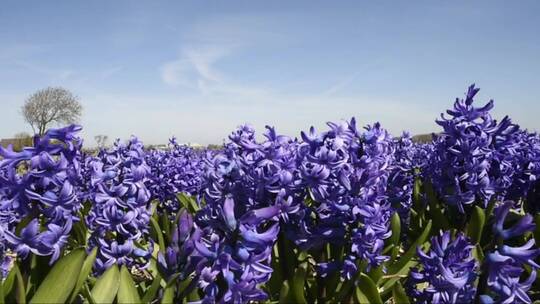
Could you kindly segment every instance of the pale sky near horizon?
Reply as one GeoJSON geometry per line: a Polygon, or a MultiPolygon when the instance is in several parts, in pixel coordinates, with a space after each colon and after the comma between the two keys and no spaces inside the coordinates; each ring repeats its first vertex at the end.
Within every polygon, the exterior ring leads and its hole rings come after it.
{"type": "Polygon", "coordinates": [[[0,1],[0,138],[11,137],[20,131],[31,131],[20,116],[20,107],[29,94],[46,86],[63,86],[78,95],[85,108],[82,124],[87,145],[94,145],[94,136],[100,134],[123,138],[135,134],[148,144],[166,143],[168,138],[175,135],[179,141],[205,144],[220,143],[238,125],[251,122],[261,134],[267,124],[276,126],[279,133],[295,136],[312,125],[321,130],[326,122],[356,117],[361,125],[379,121],[396,136],[404,129],[416,134],[439,131],[434,120],[451,105],[456,97],[462,97],[468,85],[474,82],[481,88],[477,102],[483,104],[491,98],[495,100],[494,116],[498,118],[508,115],[524,128],[540,131],[540,1],[294,1],[180,1],[0,1]]]}

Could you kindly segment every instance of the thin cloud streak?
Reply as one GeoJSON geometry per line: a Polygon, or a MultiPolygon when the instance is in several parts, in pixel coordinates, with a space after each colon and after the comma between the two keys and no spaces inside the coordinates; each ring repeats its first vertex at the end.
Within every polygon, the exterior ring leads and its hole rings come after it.
{"type": "Polygon", "coordinates": [[[192,47],[184,49],[178,59],[163,64],[161,68],[161,77],[164,83],[171,86],[184,86],[189,88],[198,89],[203,93],[207,92],[214,85],[223,83],[224,77],[221,72],[217,70],[214,66],[216,62],[233,52],[231,47],[215,46],[200,46],[198,47],[192,47]]]}

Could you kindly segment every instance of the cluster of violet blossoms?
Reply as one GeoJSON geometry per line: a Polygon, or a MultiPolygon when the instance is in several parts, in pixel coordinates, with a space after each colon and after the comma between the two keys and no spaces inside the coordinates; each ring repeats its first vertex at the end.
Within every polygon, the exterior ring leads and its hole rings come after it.
{"type": "MultiPolygon", "coordinates": [[[[31,253],[42,256],[51,256],[51,264],[59,258],[66,243],[74,223],[80,220],[78,213],[80,202],[77,195],[81,181],[80,162],[82,141],[76,134],[83,128],[73,125],[60,129],[51,129],[42,136],[34,136],[34,147],[26,147],[20,152],[14,152],[11,146],[6,149],[0,147],[0,234],[3,250],[7,247],[24,260],[31,253]],[[24,220],[28,223],[16,234],[16,226],[24,220]]],[[[3,257],[6,264],[8,259],[3,257]]]]}
{"type": "Polygon", "coordinates": [[[264,301],[269,297],[260,287],[270,279],[272,271],[270,266],[272,249],[280,230],[279,218],[285,221],[299,209],[295,197],[297,174],[295,160],[296,143],[288,137],[277,135],[273,128],[267,127],[266,140],[259,144],[255,139],[254,129],[249,126],[242,126],[230,135],[230,142],[221,154],[209,155],[205,177],[205,197],[206,204],[197,215],[196,221],[201,233],[195,241],[196,252],[203,258],[197,263],[198,284],[205,294],[204,303],[264,301]]]}
{"type": "Polygon", "coordinates": [[[432,237],[430,250],[425,252],[418,248],[417,252],[419,259],[420,265],[412,269],[407,280],[407,292],[412,300],[416,303],[472,303],[474,299],[476,291],[475,282],[478,275],[478,264],[472,255],[472,251],[474,247],[470,242],[461,232],[453,239],[450,232],[446,231],[438,236],[432,237]]]}
{"type": "Polygon", "coordinates": [[[381,254],[385,239],[390,236],[389,225],[392,209],[386,198],[387,183],[392,154],[392,137],[378,123],[366,127],[364,133],[357,129],[354,117],[349,122],[337,123],[327,123],[331,129],[319,135],[312,126],[308,133],[302,132],[303,143],[298,148],[299,165],[303,185],[308,189],[312,203],[304,204],[300,214],[304,216],[299,223],[295,241],[302,249],[318,248],[327,243],[346,246],[347,250],[345,261],[329,261],[318,265],[320,275],[325,276],[334,271],[340,270],[343,278],[350,279],[361,269],[357,267],[360,261],[366,261],[369,268],[378,266],[389,258],[381,254]]]}
{"type": "Polygon", "coordinates": [[[534,214],[540,212],[540,135],[522,130],[515,135],[515,140],[518,146],[513,154],[513,162],[516,173],[514,177],[506,198],[511,200],[518,201],[526,198],[528,205],[526,206],[528,211],[534,214]]]}
{"type": "Polygon", "coordinates": [[[143,145],[137,138],[134,137],[125,145],[116,140],[113,149],[100,151],[97,157],[89,158],[86,165],[91,172],[91,193],[92,207],[86,219],[87,225],[92,232],[89,242],[89,250],[95,247],[99,248],[95,266],[96,273],[101,273],[114,264],[124,265],[128,267],[137,266],[141,269],[147,266],[153,249],[153,244],[148,237],[148,230],[151,213],[150,198],[150,193],[145,184],[150,171],[145,161],[143,145]]]}
{"type": "Polygon", "coordinates": [[[394,209],[399,214],[402,226],[403,227],[407,227],[409,222],[409,215],[412,204],[412,198],[415,176],[415,170],[419,168],[416,167],[415,158],[418,149],[412,141],[411,135],[407,132],[404,132],[400,138],[394,140],[394,155],[391,168],[388,169],[392,171],[389,176],[387,193],[388,199],[394,209]]]}
{"type": "Polygon", "coordinates": [[[175,215],[179,210],[180,203],[177,196],[179,192],[191,195],[196,195],[201,191],[203,173],[204,167],[203,156],[192,148],[188,146],[178,144],[175,138],[169,140],[169,145],[167,150],[154,150],[147,152],[146,161],[151,170],[148,181],[148,188],[150,191],[153,199],[159,200],[158,208],[158,212],[167,211],[169,215],[175,215]]]}
{"type": "Polygon", "coordinates": [[[493,198],[500,199],[511,185],[515,170],[513,162],[513,154],[517,146],[515,135],[520,128],[516,125],[512,124],[509,118],[505,117],[499,122],[493,119],[489,113],[493,106],[492,100],[482,107],[474,107],[473,99],[480,89],[470,85],[465,99],[456,99],[453,109],[447,111],[451,118],[446,118],[441,114],[441,120],[436,121],[444,130],[434,142],[434,151],[430,160],[429,175],[435,187],[445,202],[458,208],[461,213],[465,212],[465,206],[475,203],[483,207],[493,198]]]}
{"type": "MultiPolygon", "coordinates": [[[[526,244],[516,247],[510,246],[503,244],[499,246],[492,252],[487,254],[485,260],[488,275],[487,282],[489,293],[485,294],[480,297],[482,303],[486,304],[497,303],[532,303],[528,293],[536,279],[537,271],[540,267],[535,261],[540,255],[540,249],[535,246],[535,239],[530,239],[526,244]],[[521,279],[526,272],[526,267],[530,269],[530,273],[526,279],[521,279]]],[[[513,238],[520,237],[529,232],[534,231],[535,227],[532,216],[527,214],[520,218],[518,222],[509,227],[504,227],[505,222],[509,212],[515,207],[514,201],[507,201],[498,206],[495,212],[496,221],[493,227],[494,236],[505,242],[513,238]]]]}

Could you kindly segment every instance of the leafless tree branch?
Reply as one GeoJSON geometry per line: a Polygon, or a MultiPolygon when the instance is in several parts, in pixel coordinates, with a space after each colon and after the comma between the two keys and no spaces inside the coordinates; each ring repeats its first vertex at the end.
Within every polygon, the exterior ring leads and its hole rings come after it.
{"type": "Polygon", "coordinates": [[[43,135],[51,124],[69,124],[78,122],[82,114],[83,108],[77,96],[73,95],[70,91],[60,87],[49,87],[38,91],[28,97],[22,108],[22,113],[25,121],[29,123],[35,134],[43,135]]]}

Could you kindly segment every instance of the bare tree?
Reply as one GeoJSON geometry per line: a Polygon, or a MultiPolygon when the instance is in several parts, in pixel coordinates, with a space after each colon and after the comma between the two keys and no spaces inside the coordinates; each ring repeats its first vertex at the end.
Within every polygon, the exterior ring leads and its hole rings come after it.
{"type": "Polygon", "coordinates": [[[69,91],[60,87],[49,87],[38,91],[31,95],[25,102],[22,108],[22,113],[26,122],[30,124],[34,132],[42,136],[51,124],[65,124],[76,123],[81,117],[83,108],[79,101],[78,97],[74,95],[69,91]]]}

